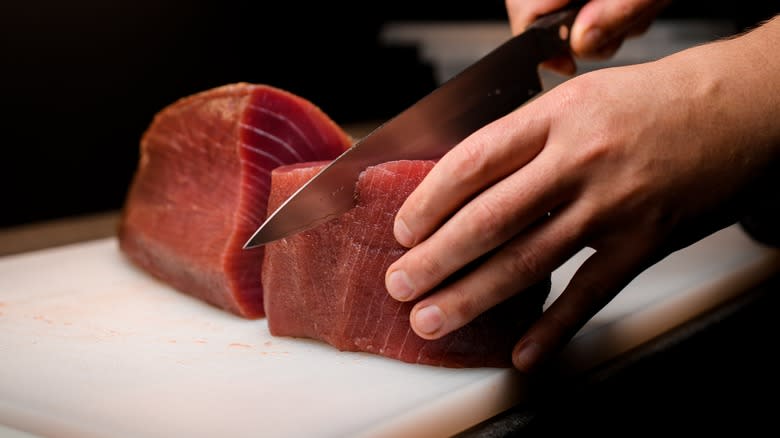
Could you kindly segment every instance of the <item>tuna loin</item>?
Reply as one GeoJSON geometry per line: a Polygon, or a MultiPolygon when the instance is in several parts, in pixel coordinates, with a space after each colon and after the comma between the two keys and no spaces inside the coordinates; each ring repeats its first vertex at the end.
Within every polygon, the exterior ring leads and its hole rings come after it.
{"type": "MultiPolygon", "coordinates": [[[[432,161],[396,161],[370,167],[362,173],[356,188],[357,206],[343,215],[315,228],[266,245],[262,276],[265,307],[270,332],[274,335],[320,339],[341,350],[370,352],[408,362],[453,367],[493,366],[510,367],[512,346],[532,321],[539,316],[550,286],[549,281],[534,287],[497,306],[461,329],[435,341],[423,340],[411,330],[408,317],[413,303],[400,303],[390,297],[384,286],[384,271],[406,250],[395,241],[392,232],[393,217],[406,198],[433,166],[432,161]]],[[[320,162],[279,167],[273,171],[269,210],[274,209],[324,165],[320,162]]]]}
{"type": "Polygon", "coordinates": [[[334,159],[350,145],[352,141],[338,126],[312,103],[282,90],[262,85],[234,84],[213,89],[181,99],[158,113],[142,138],[140,160],[125,203],[120,223],[119,238],[120,248],[137,265],[177,289],[246,318],[255,318],[264,316],[260,276],[264,247],[244,251],[241,247],[265,218],[271,170],[279,165],[307,161],[334,159]]]}

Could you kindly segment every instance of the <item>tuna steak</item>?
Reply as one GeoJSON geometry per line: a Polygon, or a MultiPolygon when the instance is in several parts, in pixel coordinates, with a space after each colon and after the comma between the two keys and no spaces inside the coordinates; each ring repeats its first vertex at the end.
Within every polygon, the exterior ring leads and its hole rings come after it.
{"type": "Polygon", "coordinates": [[[141,268],[179,290],[246,318],[255,318],[264,316],[260,276],[264,247],[244,251],[241,247],[265,218],[271,170],[279,165],[307,161],[334,159],[351,144],[351,140],[335,123],[313,104],[288,92],[264,85],[234,84],[213,89],[181,99],[158,113],[141,140],[140,160],[125,203],[120,223],[119,240],[121,250],[141,268]]]}
{"type": "MultiPolygon", "coordinates": [[[[405,199],[434,165],[433,161],[396,161],[370,167],[362,173],[356,187],[356,206],[343,215],[315,228],[266,245],[262,276],[265,307],[270,332],[274,335],[320,339],[343,351],[363,351],[414,363],[452,367],[473,367],[478,366],[511,367],[511,349],[520,335],[541,312],[550,284],[540,284],[492,309],[461,329],[435,341],[423,340],[411,330],[408,317],[414,303],[400,303],[389,296],[384,285],[385,270],[406,251],[395,241],[392,231],[393,217],[405,199]]],[[[325,164],[319,162],[279,167],[273,171],[269,210],[274,209],[325,164]]]]}

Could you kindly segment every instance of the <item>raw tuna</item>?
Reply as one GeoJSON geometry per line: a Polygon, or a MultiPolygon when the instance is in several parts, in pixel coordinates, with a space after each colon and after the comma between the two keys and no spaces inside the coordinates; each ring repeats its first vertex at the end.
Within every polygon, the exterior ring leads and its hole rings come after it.
{"type": "MultiPolygon", "coordinates": [[[[522,332],[540,314],[550,286],[549,281],[534,287],[497,306],[461,329],[435,341],[423,340],[411,330],[408,317],[413,303],[400,303],[389,296],[384,285],[385,270],[406,251],[395,240],[392,233],[393,217],[405,199],[434,165],[432,161],[396,161],[368,168],[361,176],[356,188],[356,206],[343,215],[315,228],[266,245],[262,276],[265,307],[270,331],[273,335],[312,338],[324,341],[341,350],[370,352],[408,362],[450,367],[511,366],[511,350],[522,332]]],[[[273,171],[269,209],[273,209],[322,167],[322,162],[279,167],[273,171]]]]}
{"type": "Polygon", "coordinates": [[[338,126],[312,103],[282,90],[262,85],[234,84],[217,88],[181,99],[158,113],[142,138],[140,161],[126,200],[120,224],[119,237],[120,247],[134,263],[177,289],[246,318],[255,318],[264,316],[260,275],[264,248],[243,250],[242,246],[265,217],[271,169],[284,164],[308,161],[333,159],[351,144],[351,140],[338,126]]]}

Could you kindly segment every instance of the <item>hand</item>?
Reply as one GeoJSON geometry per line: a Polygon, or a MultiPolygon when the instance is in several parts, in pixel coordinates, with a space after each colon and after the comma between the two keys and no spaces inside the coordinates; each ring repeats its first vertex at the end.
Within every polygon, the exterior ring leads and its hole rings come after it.
{"type": "Polygon", "coordinates": [[[596,250],[578,270],[561,295],[519,341],[512,359],[519,370],[530,371],[558,351],[583,325],[639,273],[669,253],[737,220],[744,205],[751,202],[760,178],[777,178],[780,159],[780,125],[775,118],[780,110],[780,91],[780,56],[774,48],[780,41],[780,17],[746,36],[691,49],[653,63],[597,71],[576,77],[471,135],[442,158],[397,212],[394,232],[399,243],[412,248],[387,270],[386,285],[392,297],[404,301],[418,299],[409,317],[415,332],[425,339],[436,339],[461,327],[492,306],[542,280],[582,248],[590,247],[596,250]],[[466,273],[447,283],[448,277],[468,266],[466,273]]]}
{"type": "MultiPolygon", "coordinates": [[[[613,56],[626,38],[637,36],[645,32],[661,10],[668,4],[671,0],[590,0],[580,11],[571,30],[571,45],[574,54],[582,58],[603,59],[613,56]]],[[[565,6],[571,0],[506,0],[506,6],[513,34],[519,34],[538,17],[565,6]]],[[[575,72],[576,67],[572,56],[565,56],[545,62],[542,66],[569,76],[575,72]]]]}

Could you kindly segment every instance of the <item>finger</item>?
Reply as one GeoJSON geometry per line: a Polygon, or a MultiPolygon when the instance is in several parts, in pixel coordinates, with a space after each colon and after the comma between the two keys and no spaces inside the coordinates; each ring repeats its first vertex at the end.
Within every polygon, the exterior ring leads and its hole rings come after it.
{"type": "Polygon", "coordinates": [[[465,205],[430,237],[411,249],[388,268],[386,282],[388,293],[396,299],[403,301],[413,300],[433,289],[454,273],[502,244],[567,201],[571,195],[575,181],[567,172],[560,172],[558,159],[547,159],[542,156],[486,190],[465,205]]]}
{"type": "Polygon", "coordinates": [[[394,226],[394,235],[400,244],[410,247],[423,240],[460,206],[482,189],[527,163],[541,150],[546,139],[547,123],[526,106],[490,124],[471,135],[442,157],[415,190],[409,195],[396,215],[394,226]]]}
{"type": "Polygon", "coordinates": [[[641,25],[655,17],[668,2],[668,0],[593,0],[584,5],[571,29],[571,43],[573,51],[579,56],[587,57],[603,52],[602,47],[610,42],[623,39],[634,26],[641,25]]]}
{"type": "Polygon", "coordinates": [[[553,71],[563,75],[570,76],[576,73],[576,65],[573,58],[567,55],[568,56],[564,56],[553,58],[542,63],[542,67],[547,69],[553,71]]]}
{"type": "Polygon", "coordinates": [[[484,312],[514,295],[520,293],[548,277],[550,273],[580,249],[585,236],[582,230],[583,219],[592,213],[585,203],[562,209],[553,216],[514,238],[511,242],[501,247],[474,270],[468,274],[417,303],[412,310],[410,318],[413,330],[424,339],[436,339],[462,327],[484,312]]]}
{"type": "Polygon", "coordinates": [[[530,372],[536,369],[564,347],[580,328],[602,308],[650,263],[652,253],[649,245],[639,246],[633,242],[618,252],[615,248],[599,250],[588,258],[577,271],[563,292],[531,327],[516,345],[513,354],[513,365],[521,371],[530,372]]]}
{"type": "Polygon", "coordinates": [[[571,0],[539,0],[535,1],[521,0],[506,0],[505,4],[511,27],[513,34],[518,34],[525,30],[534,20],[540,16],[554,11],[568,4],[571,0]]]}
{"type": "Polygon", "coordinates": [[[596,51],[587,56],[590,59],[602,59],[600,60],[611,58],[619,49],[622,45],[623,41],[623,38],[619,38],[607,42],[603,45],[596,51]]]}

